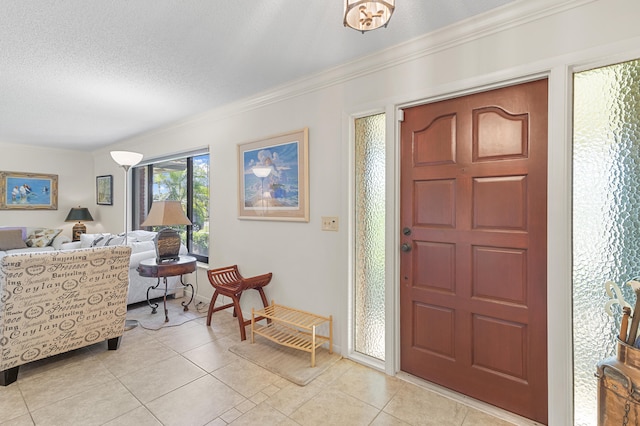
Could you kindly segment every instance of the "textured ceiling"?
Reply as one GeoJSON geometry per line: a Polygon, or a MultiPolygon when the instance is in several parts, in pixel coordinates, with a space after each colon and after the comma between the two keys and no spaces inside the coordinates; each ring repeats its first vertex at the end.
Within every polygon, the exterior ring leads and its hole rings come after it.
{"type": "Polygon", "coordinates": [[[513,1],[507,0],[397,0],[396,10],[388,27],[363,34],[342,26],[343,0],[76,0],[54,1],[30,0],[0,0],[0,142],[90,150],[148,131],[266,90],[275,86],[345,63],[513,1]]]}

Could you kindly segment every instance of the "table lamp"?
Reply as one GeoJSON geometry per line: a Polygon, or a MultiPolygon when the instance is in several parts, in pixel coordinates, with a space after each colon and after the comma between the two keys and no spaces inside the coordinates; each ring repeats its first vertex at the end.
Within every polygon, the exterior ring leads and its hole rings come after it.
{"type": "Polygon", "coordinates": [[[156,259],[157,263],[165,262],[175,260],[179,260],[179,253],[181,240],[178,232],[174,229],[169,227],[175,225],[191,225],[192,223],[186,216],[179,201],[155,201],[152,205],[147,217],[141,226],[168,226],[159,231],[154,239],[157,257],[156,259]]]}
{"type": "Polygon", "coordinates": [[[93,219],[88,209],[89,208],[83,208],[79,206],[78,208],[71,208],[65,220],[67,222],[72,222],[77,221],[72,230],[73,237],[73,241],[80,241],[80,235],[86,233],[86,226],[81,222],[93,221],[93,219]]]}

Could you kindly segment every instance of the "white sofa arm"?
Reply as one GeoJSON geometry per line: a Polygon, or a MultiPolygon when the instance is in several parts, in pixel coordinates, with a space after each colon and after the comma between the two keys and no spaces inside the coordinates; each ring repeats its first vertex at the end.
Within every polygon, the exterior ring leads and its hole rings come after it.
{"type": "Polygon", "coordinates": [[[70,241],[68,242],[63,242],[60,247],[59,249],[62,250],[78,249],[81,248],[81,242],[79,241],[72,242],[70,241]]]}
{"type": "Polygon", "coordinates": [[[132,254],[130,260],[130,269],[134,269],[137,268],[141,260],[147,259],[154,258],[156,257],[156,253],[154,249],[150,251],[145,251],[137,253],[132,254]]]}

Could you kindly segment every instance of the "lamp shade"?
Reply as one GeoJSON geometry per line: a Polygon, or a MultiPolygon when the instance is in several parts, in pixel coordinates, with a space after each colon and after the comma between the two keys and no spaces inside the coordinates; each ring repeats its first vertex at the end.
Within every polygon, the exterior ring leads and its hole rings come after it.
{"type": "Polygon", "coordinates": [[[65,220],[66,222],[81,221],[94,221],[88,209],[89,208],[85,208],[79,207],[77,208],[71,208],[65,220]]]}
{"type": "Polygon", "coordinates": [[[343,25],[362,32],[373,30],[383,26],[386,27],[395,9],[395,0],[345,0],[345,8],[343,25]]]}
{"type": "Polygon", "coordinates": [[[153,203],[146,219],[140,226],[160,226],[183,225],[191,225],[192,223],[185,214],[181,204],[179,201],[157,201],[153,203]]]}
{"type": "Polygon", "coordinates": [[[124,151],[111,151],[110,154],[112,158],[117,164],[121,166],[130,167],[135,165],[139,163],[143,158],[143,154],[134,152],[124,151]]]}

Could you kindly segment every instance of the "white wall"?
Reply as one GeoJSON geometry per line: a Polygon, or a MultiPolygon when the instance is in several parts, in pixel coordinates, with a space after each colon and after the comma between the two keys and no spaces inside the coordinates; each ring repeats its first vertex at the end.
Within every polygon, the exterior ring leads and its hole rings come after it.
{"type": "Polygon", "coordinates": [[[95,178],[93,171],[93,158],[90,152],[51,149],[6,143],[0,143],[0,170],[4,171],[54,174],[58,174],[58,210],[0,210],[0,226],[40,226],[54,228],[63,228],[63,233],[71,238],[71,229],[74,223],[68,223],[64,221],[71,208],[80,206],[89,208],[95,221],[85,223],[89,233],[94,228],[99,226],[99,216],[96,218],[95,178]]]}
{"type": "MultiPolygon", "coordinates": [[[[272,271],[275,277],[266,290],[269,299],[325,315],[334,314],[336,346],[346,353],[349,285],[348,219],[349,205],[350,143],[346,117],[368,111],[394,111],[395,106],[463,93],[541,75],[550,76],[549,184],[549,317],[549,376],[550,424],[571,424],[571,389],[570,156],[570,76],[572,66],[628,59],[640,56],[639,2],[635,0],[557,1],[518,2],[482,19],[477,18],[383,53],[282,88],[250,101],[207,113],[170,128],[137,137],[115,146],[141,152],[148,158],[205,146],[211,149],[211,267],[237,263],[245,275],[272,271]],[[310,189],[310,223],[244,221],[237,219],[237,159],[236,144],[302,128],[309,127],[310,189]],[[340,216],[340,232],[320,231],[320,216],[340,216]]],[[[106,150],[95,154],[97,175],[114,168],[106,150]]],[[[390,194],[397,196],[397,158],[390,158],[390,194]]],[[[211,293],[202,273],[198,278],[201,297],[207,298],[211,293]]],[[[122,220],[115,216],[109,219],[110,226],[121,230],[122,220]]],[[[245,297],[243,307],[257,306],[257,297],[245,297]]],[[[390,216],[398,213],[394,196],[387,209],[390,216]]],[[[391,241],[396,240],[400,225],[386,232],[391,241]]],[[[391,251],[389,268],[397,268],[397,254],[391,251]]],[[[388,283],[394,288],[387,294],[397,294],[397,281],[388,283]]],[[[389,140],[395,146],[389,152],[397,152],[397,140],[389,140]]],[[[388,330],[393,332],[398,324],[390,324],[388,330]]]]}
{"type": "MultiPolygon", "coordinates": [[[[120,147],[144,153],[146,159],[203,146],[210,146],[211,157],[210,268],[238,264],[242,274],[248,276],[272,271],[275,277],[266,289],[267,297],[279,303],[325,315],[334,315],[334,333],[338,336],[343,332],[346,323],[345,302],[336,305],[336,301],[346,301],[347,294],[345,226],[338,232],[321,232],[320,227],[320,215],[340,216],[342,210],[340,165],[341,125],[341,111],[337,108],[321,108],[327,93],[313,93],[306,97],[290,100],[287,107],[287,118],[283,120],[281,106],[275,105],[219,120],[215,118],[194,121],[188,125],[136,139],[120,147]],[[297,129],[309,126],[310,215],[310,223],[237,220],[237,144],[297,129]],[[314,111],[312,120],[308,115],[310,106],[314,111]]],[[[213,291],[202,272],[198,277],[199,292],[202,299],[208,301],[213,291]]],[[[251,306],[259,306],[257,293],[242,296],[245,315],[250,314],[251,306]]],[[[112,163],[106,150],[96,154],[96,164],[112,163]]],[[[122,217],[112,218],[116,230],[122,228],[122,217]]],[[[340,92],[333,88],[333,100],[340,97],[340,92]]]]}

